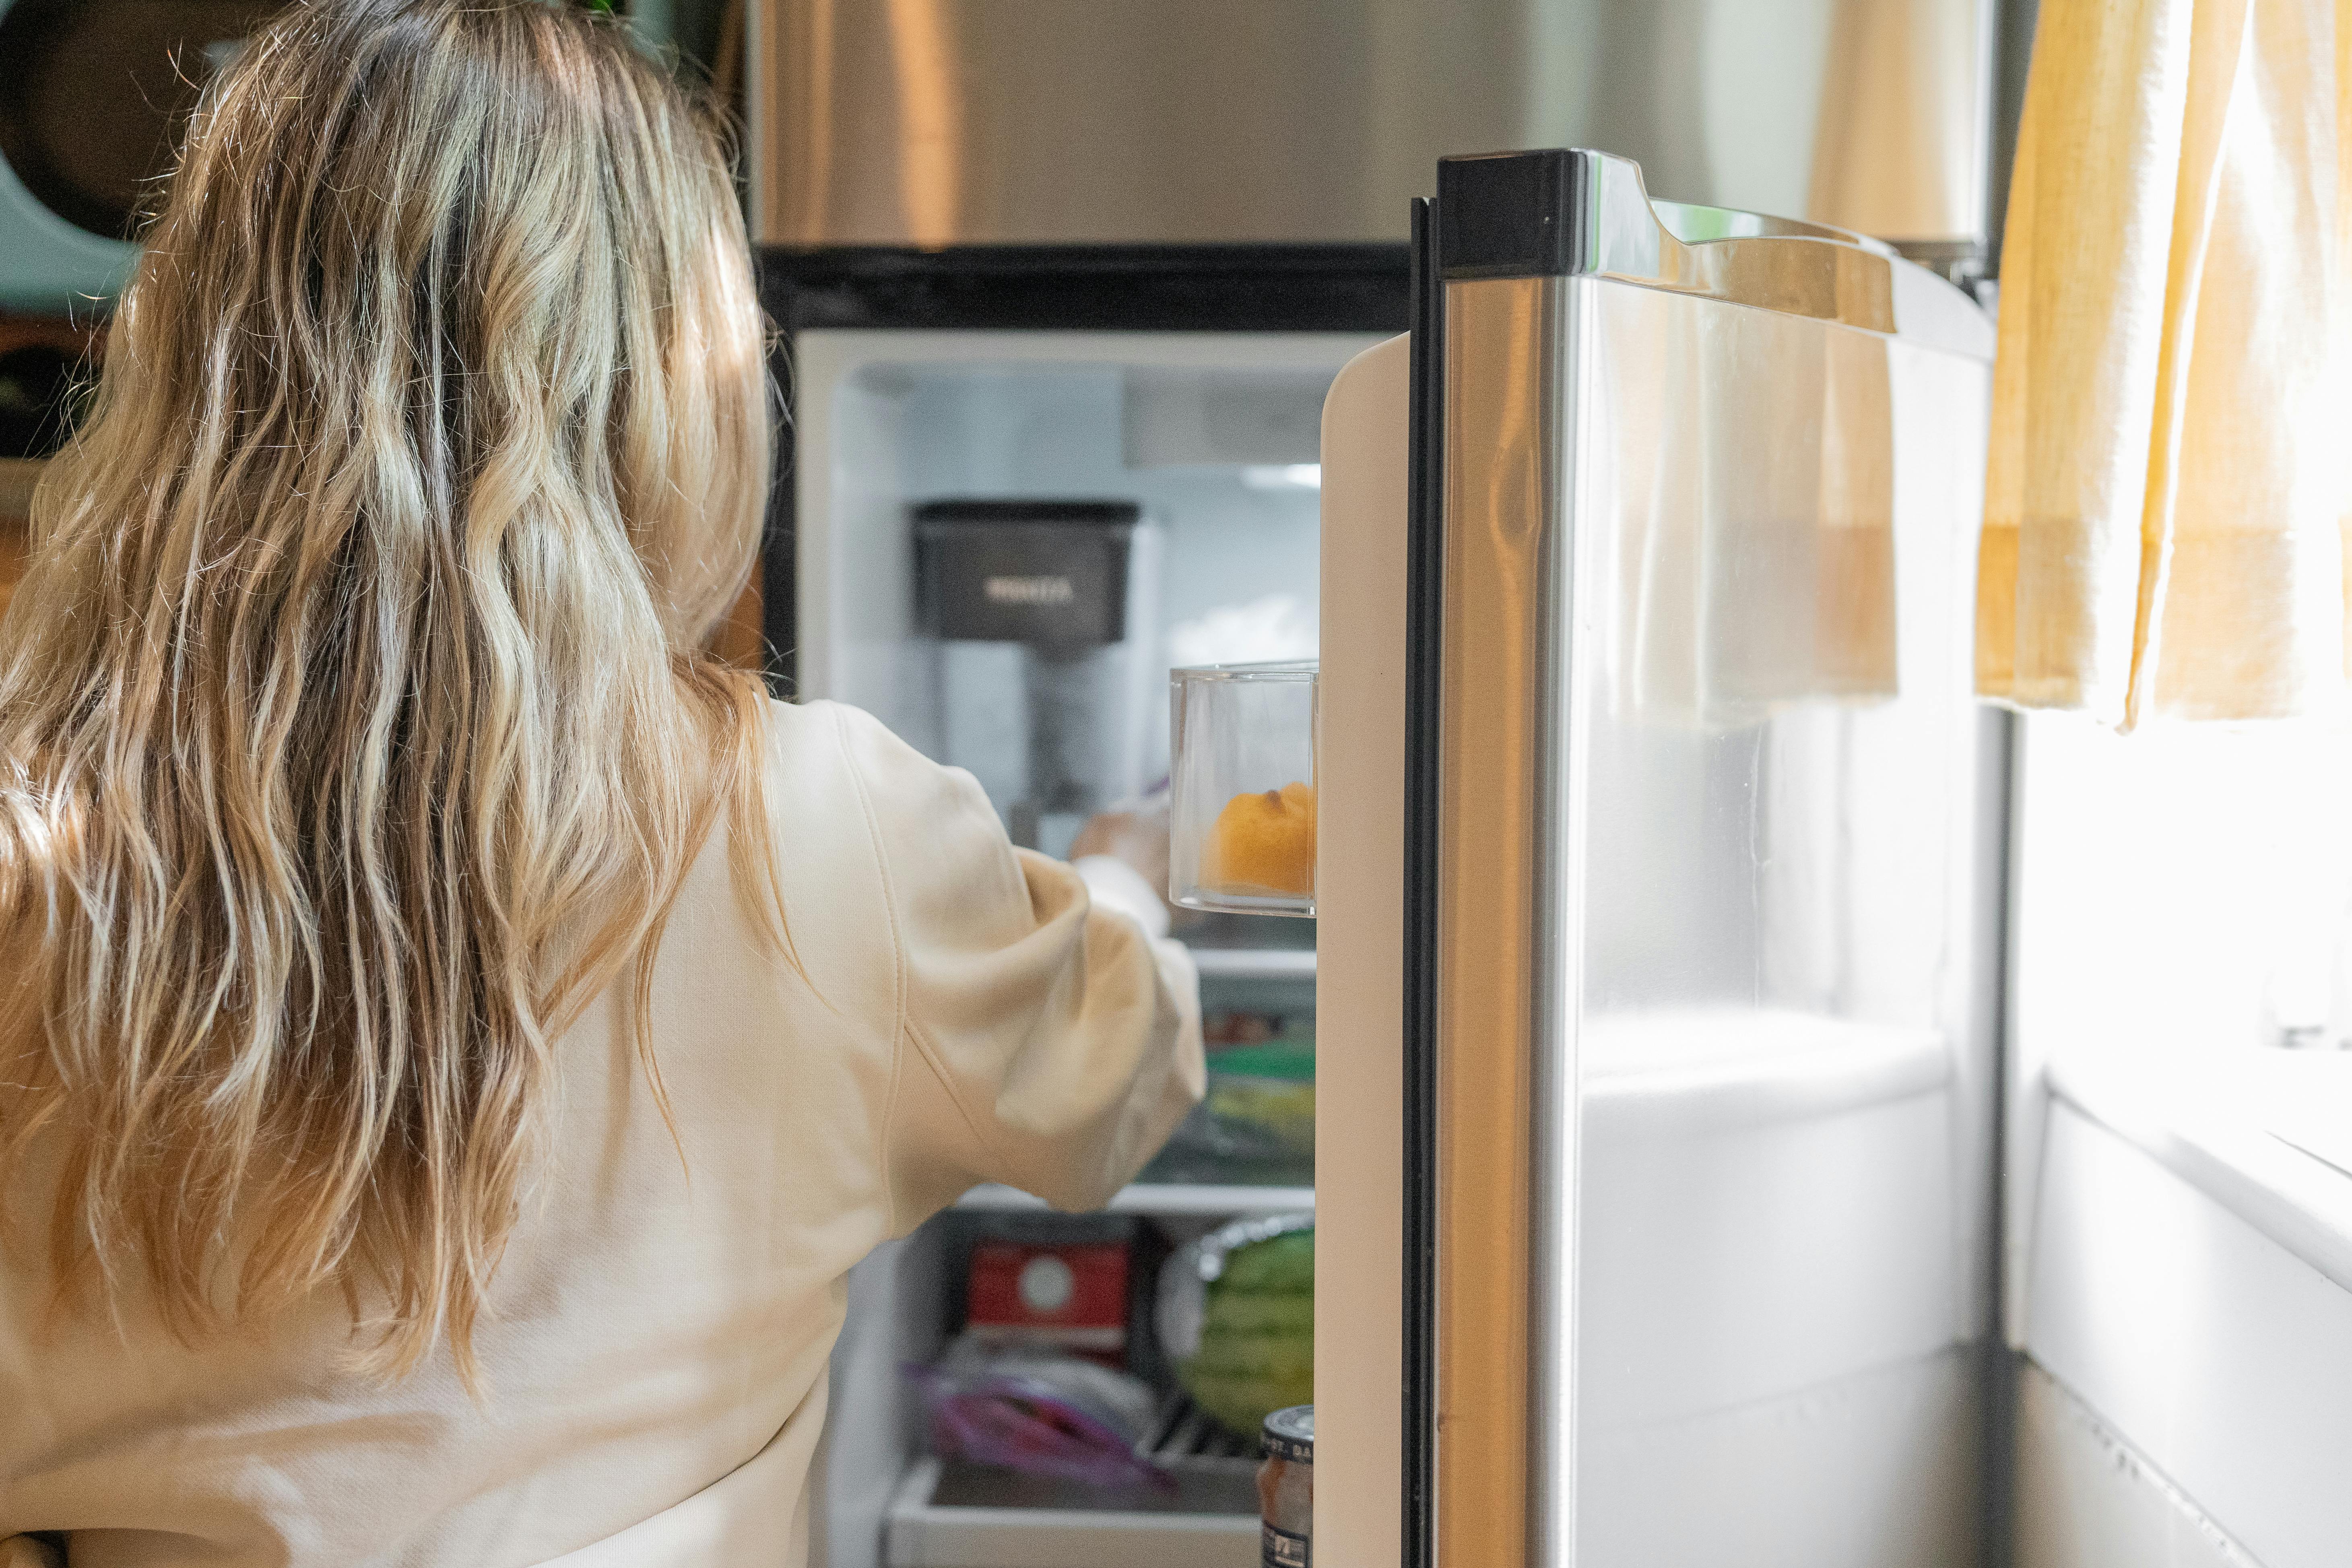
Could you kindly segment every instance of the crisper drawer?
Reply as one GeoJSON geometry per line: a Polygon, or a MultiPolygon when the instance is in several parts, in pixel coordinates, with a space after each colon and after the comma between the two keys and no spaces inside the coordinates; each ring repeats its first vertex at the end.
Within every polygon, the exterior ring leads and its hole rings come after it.
{"type": "Polygon", "coordinates": [[[1043,1479],[1008,1487],[1003,1472],[973,1472],[971,1468],[927,1457],[917,1461],[898,1489],[886,1521],[887,1568],[1255,1568],[1261,1542],[1254,1488],[1247,1477],[1185,1476],[1172,1493],[1129,1510],[1106,1509],[1043,1479]]]}

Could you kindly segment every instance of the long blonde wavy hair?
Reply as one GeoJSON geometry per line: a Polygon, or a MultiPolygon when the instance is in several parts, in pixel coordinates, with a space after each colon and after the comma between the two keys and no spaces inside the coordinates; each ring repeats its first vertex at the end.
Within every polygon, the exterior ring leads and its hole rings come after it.
{"type": "Polygon", "coordinates": [[[47,1246],[60,1287],[110,1291],[142,1270],[166,1321],[185,1336],[327,1287],[367,1323],[354,1352],[383,1375],[404,1373],[446,1339],[470,1383],[474,1331],[545,1133],[560,1034],[628,965],[647,1070],[651,961],[684,870],[725,816],[739,893],[766,857],[759,688],[703,650],[752,568],[770,456],[761,327],[727,155],[709,120],[612,26],[538,0],[308,0],[260,33],[206,92],[113,326],[90,417],[37,498],[32,560],[0,633],[0,1172],[58,1172],[47,1246]]]}

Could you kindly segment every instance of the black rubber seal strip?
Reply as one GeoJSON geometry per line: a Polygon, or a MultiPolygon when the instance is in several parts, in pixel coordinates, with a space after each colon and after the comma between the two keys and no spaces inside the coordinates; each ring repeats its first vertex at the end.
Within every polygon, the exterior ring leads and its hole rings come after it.
{"type": "Polygon", "coordinates": [[[1434,1568],[1437,1377],[1436,1224],[1438,891],[1444,576],[1444,297],[1438,254],[1441,232],[1426,200],[1413,202],[1413,279],[1408,461],[1408,540],[1402,953],[1403,1161],[1402,1568],[1434,1568]]]}
{"type": "Polygon", "coordinates": [[[1121,246],[967,246],[927,251],[890,247],[762,248],[759,256],[763,300],[776,324],[788,333],[815,328],[902,330],[1082,330],[1153,331],[1333,331],[1393,333],[1406,330],[1410,315],[1410,268],[1405,246],[1370,244],[1121,246]]]}

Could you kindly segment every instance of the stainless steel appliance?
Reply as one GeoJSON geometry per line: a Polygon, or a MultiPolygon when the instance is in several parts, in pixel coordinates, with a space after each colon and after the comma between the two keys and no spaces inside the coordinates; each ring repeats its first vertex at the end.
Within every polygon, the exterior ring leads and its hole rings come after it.
{"type": "MultiPolygon", "coordinates": [[[[1349,1564],[1627,1567],[1661,1561],[1920,1568],[1974,1562],[1986,1516],[1985,1392],[1993,1302],[1993,747],[1969,697],[1969,592],[1989,387],[1990,321],[1962,292],[1876,241],[1810,222],[1650,200],[1631,162],[1555,151],[1446,162],[1414,247],[771,250],[766,288],[791,336],[794,463],[769,571],[771,629],[803,691],[861,701],[932,750],[944,750],[916,563],[929,502],[966,498],[1124,500],[1161,526],[1158,666],[1206,661],[1183,638],[1286,594],[1319,612],[1318,918],[1196,932],[1209,1011],[1312,1021],[1316,1186],[1145,1179],[1118,1201],[1172,1247],[1241,1214],[1316,1212],[1317,1549],[1349,1564]]],[[[1217,1486],[1178,1486],[1180,1503],[1046,1493],[940,1464],[897,1369],[935,1356],[957,1324],[955,1213],[862,1267],[837,1362],[818,1535],[833,1568],[1253,1561],[1255,1526],[1217,1486]]],[[[966,1208],[1021,1205],[1018,1194],[979,1192],[966,1208]]]]}
{"type": "Polygon", "coordinates": [[[1446,159],[1421,237],[1414,329],[1344,370],[1325,406],[1324,597],[1320,694],[1318,1019],[1326,1046],[1318,1106],[1317,1549],[1336,1562],[1489,1568],[1705,1562],[1916,1568],[1977,1562],[1990,1511],[1982,1389],[1993,1361],[1997,829],[1987,735],[1969,692],[1973,566],[1990,388],[1990,321],[1958,289],[1873,241],[1806,224],[1649,200],[1633,163],[1590,152],[1446,159]]]}
{"type": "Polygon", "coordinates": [[[1689,201],[1805,217],[1884,237],[1955,268],[1968,265],[1988,239],[1996,75],[1997,0],[1166,0],[1145,5],[1074,0],[907,0],[885,5],[833,0],[765,0],[751,8],[754,231],[768,243],[877,245],[1402,240],[1406,209],[1438,155],[1486,148],[1566,144],[1612,147],[1641,162],[1655,187],[1689,201]]]}

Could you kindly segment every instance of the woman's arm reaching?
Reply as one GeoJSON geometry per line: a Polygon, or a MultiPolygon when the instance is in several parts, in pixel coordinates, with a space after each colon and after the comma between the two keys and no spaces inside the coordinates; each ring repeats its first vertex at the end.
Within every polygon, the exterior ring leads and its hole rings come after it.
{"type": "Polygon", "coordinates": [[[1006,1182],[1069,1210],[1099,1206],[1141,1167],[1203,1091],[1196,975],[1182,947],[1150,935],[1137,919],[1097,903],[1072,868],[1012,846],[987,799],[969,774],[928,762],[865,714],[837,710],[844,744],[860,781],[887,889],[898,968],[898,1062],[887,1136],[894,1228],[901,1234],[980,1181],[1006,1182]]]}

